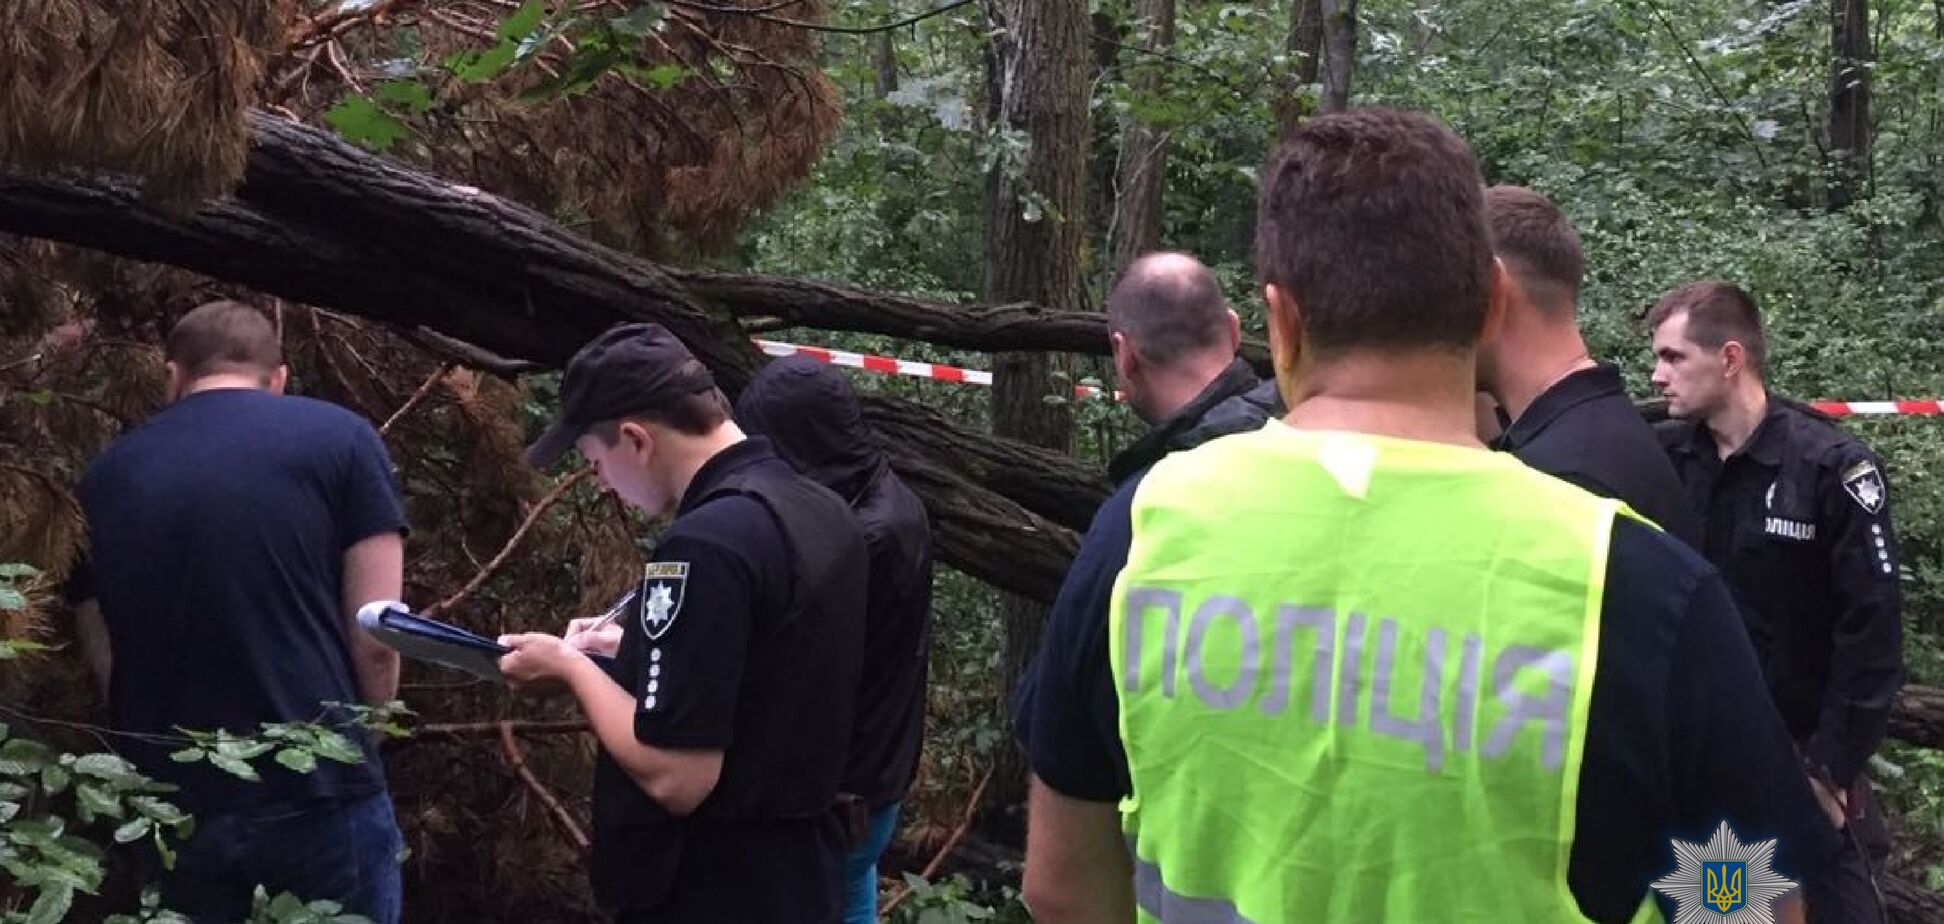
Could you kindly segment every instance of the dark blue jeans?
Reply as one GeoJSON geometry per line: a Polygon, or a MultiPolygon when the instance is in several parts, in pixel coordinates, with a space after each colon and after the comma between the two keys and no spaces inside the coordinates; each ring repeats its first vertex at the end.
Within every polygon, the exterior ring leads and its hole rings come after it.
{"type": "Polygon", "coordinates": [[[340,903],[343,912],[362,915],[376,924],[398,924],[400,911],[402,841],[388,794],[380,794],[264,808],[238,814],[209,814],[196,818],[196,832],[179,852],[174,870],[159,875],[164,907],[186,915],[199,924],[229,924],[248,919],[254,889],[261,884],[271,897],[286,891],[308,902],[322,899],[340,903]]]}

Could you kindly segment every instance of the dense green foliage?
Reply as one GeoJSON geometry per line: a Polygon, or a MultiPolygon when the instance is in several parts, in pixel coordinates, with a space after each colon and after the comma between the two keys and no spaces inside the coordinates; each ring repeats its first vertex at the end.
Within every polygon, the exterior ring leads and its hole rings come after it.
{"type": "MultiPolygon", "coordinates": [[[[1771,332],[1771,385],[1792,396],[1854,400],[1937,397],[1944,381],[1944,11],[1917,0],[1880,0],[1873,5],[1875,146],[1854,205],[1832,213],[1826,206],[1830,47],[1828,3],[1755,0],[1536,0],[1516,6],[1464,0],[1426,4],[1366,0],[1353,102],[1431,110],[1473,142],[1489,181],[1530,185],[1556,198],[1584,236],[1590,268],[1582,315],[1595,355],[1620,363],[1639,398],[1647,398],[1648,349],[1638,319],[1657,294],[1695,277],[1725,277],[1750,287],[1765,308],[1771,332]]],[[[812,183],[747,235],[739,260],[764,271],[825,276],[877,288],[972,302],[981,288],[986,168],[1031,155],[985,119],[984,20],[968,8],[894,33],[899,89],[878,99],[870,39],[834,38],[825,45],[826,68],[848,92],[847,123],[812,183]]],[[[1166,61],[1129,50],[1141,33],[1123,0],[1096,3],[1095,39],[1107,64],[1093,84],[1096,146],[1086,265],[1096,302],[1105,290],[1117,125],[1130,112],[1173,131],[1162,241],[1216,265],[1246,323],[1259,328],[1259,304],[1252,291],[1253,177],[1276,134],[1273,88],[1296,66],[1286,50],[1288,3],[1179,3],[1178,42],[1166,61]],[[1158,95],[1135,92],[1134,69],[1160,66],[1164,79],[1158,95]]],[[[1847,424],[1889,459],[1897,521],[1906,551],[1904,583],[1911,681],[1944,683],[1944,422],[1910,417],[1847,424]]],[[[1884,751],[1887,798],[1896,811],[1897,869],[1944,887],[1944,755],[1893,744],[1884,751]]],[[[957,684],[988,675],[997,615],[990,597],[954,582],[943,596],[935,700],[975,695],[957,684]]],[[[1126,411],[1095,404],[1082,414],[1081,451],[1101,461],[1136,429],[1126,411]]],[[[863,386],[920,392],[972,420],[986,411],[978,390],[875,379],[863,386]]],[[[984,365],[976,358],[864,337],[842,337],[840,346],[984,365]]],[[[911,11],[916,2],[855,3],[856,20],[911,11]]],[[[934,735],[992,741],[1000,735],[934,722],[934,735]]]]}

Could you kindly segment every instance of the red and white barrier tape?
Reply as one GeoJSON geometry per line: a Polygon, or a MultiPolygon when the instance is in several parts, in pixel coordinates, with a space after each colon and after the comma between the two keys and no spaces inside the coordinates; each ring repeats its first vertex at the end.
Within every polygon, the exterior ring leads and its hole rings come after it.
{"type": "Polygon", "coordinates": [[[1936,400],[1913,401],[1839,402],[1832,401],[1812,402],[1811,406],[1824,413],[1836,417],[1859,415],[1898,415],[1937,416],[1944,415],[1944,401],[1936,400]]]}
{"type": "MultiPolygon", "coordinates": [[[[765,354],[775,357],[803,355],[824,363],[882,373],[988,386],[993,385],[993,373],[986,371],[801,345],[758,339],[757,343],[765,354]]],[[[1914,416],[1944,416],[1944,400],[1907,401],[1813,402],[1811,406],[1824,413],[1834,417],[1895,415],[1914,416]]],[[[1075,386],[1076,394],[1083,397],[1099,397],[1103,390],[1092,386],[1075,386]]]]}

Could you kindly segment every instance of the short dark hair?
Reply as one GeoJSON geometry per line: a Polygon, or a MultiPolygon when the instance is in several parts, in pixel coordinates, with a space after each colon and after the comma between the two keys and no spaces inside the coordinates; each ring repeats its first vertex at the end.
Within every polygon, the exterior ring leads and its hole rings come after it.
{"type": "Polygon", "coordinates": [[[1124,334],[1143,359],[1166,364],[1181,356],[1225,345],[1229,309],[1217,280],[1207,267],[1190,255],[1176,252],[1149,253],[1132,262],[1110,295],[1107,308],[1110,329],[1124,334]]]}
{"type": "Polygon", "coordinates": [[[1650,309],[1647,316],[1647,328],[1652,331],[1677,314],[1687,314],[1688,321],[1685,333],[1688,339],[1707,349],[1718,349],[1731,339],[1740,343],[1745,350],[1748,365],[1759,377],[1764,374],[1766,354],[1765,334],[1758,306],[1750,294],[1733,283],[1716,280],[1690,282],[1662,296],[1650,309]]]}
{"type": "Polygon", "coordinates": [[[1299,304],[1307,349],[1322,356],[1358,347],[1391,350],[1432,347],[1465,348],[1477,344],[1487,310],[1492,254],[1482,206],[1483,182],[1469,145],[1434,117],[1382,109],[1359,109],[1314,117],[1286,137],[1262,173],[1256,235],[1256,257],[1259,277],[1285,290],[1299,304]]]}
{"type": "Polygon", "coordinates": [[[174,325],[165,340],[165,359],[176,364],[186,379],[192,380],[220,374],[255,374],[268,377],[284,363],[277,330],[269,318],[257,308],[236,301],[222,300],[204,304],[192,310],[174,325]]]}
{"type": "MultiPolygon", "coordinates": [[[[589,429],[606,445],[612,445],[619,439],[619,425],[626,420],[651,422],[690,436],[705,436],[732,419],[731,404],[719,388],[711,387],[675,398],[662,405],[637,411],[619,419],[598,422],[589,429]]],[[[698,378],[706,374],[706,368],[697,359],[686,359],[677,372],[677,376],[698,378]]]]}
{"type": "Polygon", "coordinates": [[[1498,185],[1485,190],[1485,209],[1495,252],[1526,280],[1557,288],[1565,297],[1564,306],[1543,303],[1542,307],[1562,307],[1568,311],[1575,305],[1583,284],[1584,260],[1580,238],[1570,222],[1551,200],[1536,191],[1518,186],[1498,185]]]}

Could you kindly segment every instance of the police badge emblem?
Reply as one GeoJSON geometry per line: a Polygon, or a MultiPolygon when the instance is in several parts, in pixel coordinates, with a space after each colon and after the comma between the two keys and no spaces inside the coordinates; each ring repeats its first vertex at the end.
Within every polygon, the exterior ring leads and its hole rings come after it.
{"type": "Polygon", "coordinates": [[[687,562],[652,562],[645,566],[641,591],[637,596],[641,629],[649,640],[654,641],[663,637],[672,625],[682,606],[689,567],[687,562]]]}
{"type": "Polygon", "coordinates": [[[1876,514],[1881,510],[1887,493],[1881,476],[1873,462],[1863,461],[1849,468],[1843,475],[1842,483],[1845,490],[1867,513],[1876,514]]]}
{"type": "Polygon", "coordinates": [[[1797,884],[1777,874],[1771,866],[1777,844],[1772,840],[1743,844],[1724,820],[1706,844],[1690,843],[1675,839],[1671,843],[1678,866],[1676,870],[1651,884],[1654,889],[1672,898],[1677,908],[1671,924],[1699,924],[1703,922],[1725,922],[1729,924],[1774,924],[1774,903],[1796,889],[1797,884]]]}

